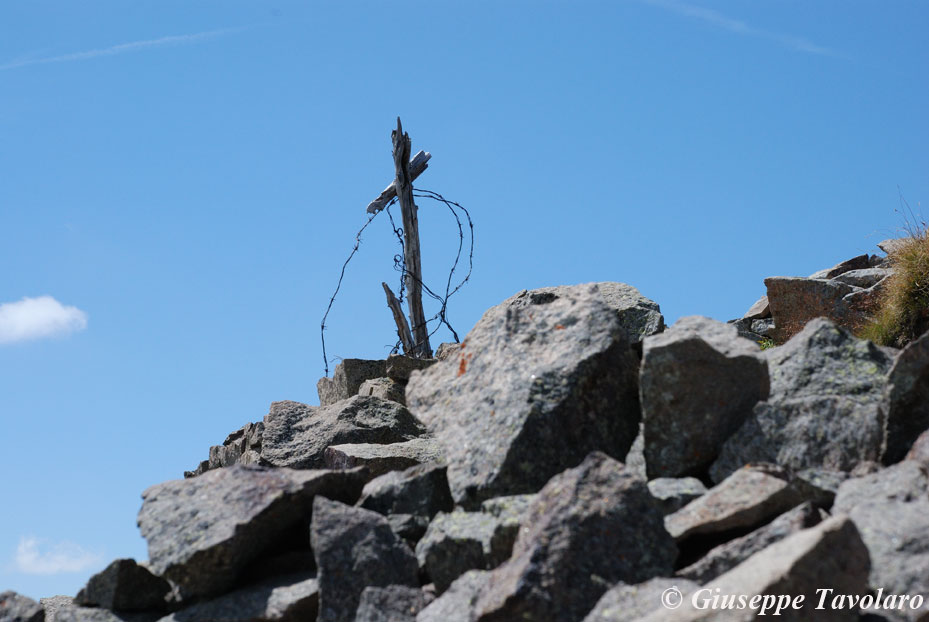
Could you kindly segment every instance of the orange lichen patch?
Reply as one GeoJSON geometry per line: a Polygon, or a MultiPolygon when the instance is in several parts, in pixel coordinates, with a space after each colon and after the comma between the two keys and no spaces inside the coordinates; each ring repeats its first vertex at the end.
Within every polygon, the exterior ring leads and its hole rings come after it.
{"type": "Polygon", "coordinates": [[[460,359],[458,372],[457,373],[457,377],[459,377],[466,373],[467,365],[473,356],[473,353],[466,355],[462,355],[460,359]]]}
{"type": "Polygon", "coordinates": [[[561,324],[557,324],[554,328],[557,330],[564,330],[565,328],[565,326],[561,324]]]}

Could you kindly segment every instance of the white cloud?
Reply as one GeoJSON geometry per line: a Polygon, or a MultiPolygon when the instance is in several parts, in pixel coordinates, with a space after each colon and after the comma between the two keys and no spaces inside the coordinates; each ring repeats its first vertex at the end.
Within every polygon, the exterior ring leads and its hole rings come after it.
{"type": "Polygon", "coordinates": [[[33,65],[85,60],[105,56],[111,56],[144,49],[165,46],[192,43],[243,30],[241,28],[208,31],[191,34],[166,36],[155,39],[138,41],[115,45],[109,47],[49,57],[36,58],[32,57],[22,57],[0,65],[0,71],[13,69],[33,65]]]}
{"type": "Polygon", "coordinates": [[[65,541],[53,544],[48,541],[29,536],[20,538],[14,559],[14,568],[20,572],[32,575],[51,575],[65,573],[81,572],[103,563],[103,554],[90,552],[76,544],[65,541]]]}
{"type": "Polygon", "coordinates": [[[743,21],[731,18],[715,10],[702,7],[674,0],[643,0],[645,3],[671,11],[680,15],[700,20],[734,33],[768,39],[792,50],[808,53],[837,57],[842,56],[831,49],[816,44],[801,37],[757,29],[743,21]]]}
{"type": "Polygon", "coordinates": [[[88,315],[76,307],[63,305],[49,295],[35,298],[24,297],[21,301],[0,304],[0,344],[62,335],[85,329],[88,315]]]}

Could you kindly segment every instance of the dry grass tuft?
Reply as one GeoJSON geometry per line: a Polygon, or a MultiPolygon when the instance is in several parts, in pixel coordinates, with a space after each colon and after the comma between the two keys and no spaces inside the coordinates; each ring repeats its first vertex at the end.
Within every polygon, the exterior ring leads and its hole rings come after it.
{"type": "Polygon", "coordinates": [[[889,255],[894,271],[882,293],[874,320],[862,330],[861,336],[881,345],[903,347],[929,329],[929,228],[924,221],[920,227],[907,227],[908,235],[907,241],[889,255]]]}

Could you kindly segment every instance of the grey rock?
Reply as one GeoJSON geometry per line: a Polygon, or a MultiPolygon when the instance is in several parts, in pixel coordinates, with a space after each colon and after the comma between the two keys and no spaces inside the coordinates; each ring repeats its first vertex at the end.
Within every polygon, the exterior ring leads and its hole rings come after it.
{"type": "Polygon", "coordinates": [[[745,464],[759,462],[775,463],[797,471],[812,467],[836,471],[851,471],[862,462],[879,460],[883,441],[883,415],[878,406],[842,396],[822,396],[763,402],[757,405],[752,415],[725,444],[719,458],[709,470],[713,481],[719,482],[745,464]]]}
{"type": "MultiPolygon", "coordinates": [[[[857,527],[866,546],[871,560],[870,584],[873,589],[882,588],[886,594],[929,595],[929,476],[925,467],[917,462],[906,460],[900,463],[864,477],[847,480],[839,489],[832,512],[847,514],[857,527]]],[[[923,620],[929,618],[929,603],[925,603],[920,611],[897,612],[890,618],[904,620],[923,620]]]]}
{"type": "Polygon", "coordinates": [[[523,495],[514,495],[494,498],[484,501],[481,506],[481,511],[500,519],[509,522],[521,523],[527,515],[530,507],[536,498],[535,494],[525,494],[523,495]]]}
{"type": "Polygon", "coordinates": [[[61,595],[51,597],[41,598],[39,602],[45,611],[45,622],[56,622],[58,612],[64,609],[72,608],[76,606],[73,602],[73,598],[69,596],[61,595]]]}
{"type": "MultiPolygon", "coordinates": [[[[833,590],[833,594],[862,596],[868,593],[867,579],[869,567],[868,553],[854,524],[847,517],[840,516],[826,520],[812,528],[800,531],[764,549],[705,586],[694,605],[694,596],[685,599],[679,608],[672,610],[663,608],[639,619],[643,622],[678,622],[702,620],[725,621],[754,621],[761,610],[743,609],[715,609],[704,605],[706,599],[716,594],[731,595],[773,595],[774,603],[779,594],[795,598],[803,595],[802,608],[797,610],[781,610],[779,614],[790,620],[822,620],[854,622],[858,620],[858,608],[830,610],[826,615],[815,608],[819,601],[818,589],[833,590]]],[[[771,605],[763,619],[775,613],[775,607],[771,605]]]]}
{"type": "Polygon", "coordinates": [[[0,594],[0,622],[44,622],[45,618],[44,610],[40,604],[29,598],[12,591],[5,591],[0,594]]]}
{"type": "Polygon", "coordinates": [[[865,319],[851,309],[843,299],[846,295],[862,290],[851,285],[829,280],[788,277],[770,277],[765,279],[772,316],[776,329],[777,341],[785,341],[801,331],[814,318],[825,317],[840,325],[848,327],[857,326],[865,319]]]}
{"type": "Polygon", "coordinates": [[[681,598],[685,600],[695,591],[699,589],[699,585],[685,579],[677,578],[657,577],[636,585],[617,584],[603,595],[589,614],[584,618],[584,622],[635,622],[646,615],[663,609],[662,598],[668,590],[678,590],[681,594],[681,598]]]}
{"type": "Polygon", "coordinates": [[[490,570],[507,560],[510,556],[520,523],[510,524],[499,518],[486,513],[457,511],[450,513],[439,513],[430,523],[426,533],[416,546],[416,555],[420,566],[434,583],[438,593],[445,591],[452,582],[467,571],[473,569],[490,570]]]}
{"type": "Polygon", "coordinates": [[[406,384],[413,370],[423,370],[436,363],[436,359],[432,358],[428,359],[420,359],[398,354],[391,354],[386,361],[386,377],[406,384]]]}
{"type": "Polygon", "coordinates": [[[146,568],[137,564],[134,559],[117,559],[100,572],[91,577],[86,585],[74,598],[74,604],[85,606],[100,607],[112,610],[160,610],[166,606],[165,597],[171,589],[167,581],[153,574],[146,568]]]}
{"type": "Polygon", "coordinates": [[[328,446],[353,443],[397,443],[421,436],[425,431],[421,423],[402,405],[381,398],[366,396],[356,396],[328,406],[317,408],[293,401],[274,402],[265,418],[261,454],[262,463],[270,466],[297,468],[321,468],[326,464],[324,453],[328,446]]]}
{"type": "Polygon", "coordinates": [[[324,463],[329,468],[342,469],[365,465],[373,477],[393,471],[401,471],[418,465],[444,462],[444,454],[440,442],[430,438],[415,438],[404,442],[385,444],[371,444],[367,443],[334,445],[327,448],[324,453],[324,463]]]}
{"type": "Polygon", "coordinates": [[[824,317],[812,321],[788,343],[766,351],[771,379],[771,394],[767,401],[757,404],[740,429],[726,441],[717,460],[710,469],[712,480],[718,482],[745,464],[755,462],[773,462],[797,471],[814,467],[837,471],[850,471],[860,462],[879,460],[884,437],[883,393],[886,374],[892,363],[888,355],[868,341],[858,339],[824,317]]]}
{"type": "Polygon", "coordinates": [[[445,360],[456,355],[460,347],[459,343],[446,342],[441,344],[440,344],[435,353],[435,358],[440,361],[445,360]]]}
{"type": "Polygon", "coordinates": [[[863,254],[837,264],[831,268],[819,271],[809,276],[810,279],[832,279],[838,276],[846,273],[850,271],[870,268],[870,258],[868,254],[863,254]]]}
{"type": "Polygon", "coordinates": [[[258,584],[239,589],[213,600],[198,603],[162,618],[157,622],[202,622],[206,621],[229,622],[304,622],[316,619],[318,613],[319,593],[317,580],[311,576],[296,576],[290,575],[271,579],[258,584]]]}
{"type": "Polygon", "coordinates": [[[843,297],[842,302],[845,315],[839,323],[853,331],[857,332],[869,323],[875,314],[879,312],[884,290],[890,282],[890,279],[883,279],[872,286],[849,293],[843,297]]]}
{"type": "Polygon", "coordinates": [[[311,529],[311,541],[318,569],[320,597],[318,622],[352,622],[359,605],[360,597],[366,586],[381,587],[396,585],[418,586],[418,570],[415,555],[391,529],[386,518],[375,512],[347,505],[318,496],[314,501],[311,529]]]}
{"type": "Polygon", "coordinates": [[[570,622],[581,620],[606,590],[617,582],[638,583],[658,575],[670,574],[677,552],[673,540],[663,527],[660,509],[643,481],[628,472],[622,464],[600,452],[593,452],[580,465],[556,476],[542,489],[530,507],[525,525],[520,532],[511,558],[495,570],[475,609],[480,621],[534,619],[570,622]]]}
{"type": "Polygon", "coordinates": [[[415,547],[417,542],[424,536],[428,527],[430,520],[428,517],[415,514],[389,514],[386,517],[391,528],[396,534],[404,539],[411,547],[415,547]]]}
{"type": "Polygon", "coordinates": [[[475,622],[477,614],[475,610],[479,596],[491,580],[491,572],[482,570],[470,570],[461,576],[440,596],[417,615],[416,622],[475,622]]]}
{"type": "Polygon", "coordinates": [[[299,471],[235,465],[228,468],[208,472],[196,478],[168,482],[153,486],[145,491],[138,521],[142,536],[148,541],[149,565],[153,572],[174,583],[181,601],[193,597],[218,595],[234,586],[240,574],[255,560],[275,546],[287,544],[296,549],[307,546],[305,542],[281,542],[301,526],[309,523],[314,495],[322,494],[354,504],[368,478],[363,469],[347,471],[299,471]]]}
{"type": "Polygon", "coordinates": [[[894,273],[892,269],[868,267],[870,268],[857,269],[849,271],[835,277],[833,280],[839,282],[863,288],[869,288],[894,273]]]}
{"type": "Polygon", "coordinates": [[[367,587],[361,594],[359,606],[355,618],[355,622],[415,622],[417,614],[425,608],[434,599],[421,589],[398,585],[393,585],[386,587],[367,587]]]}
{"type": "Polygon", "coordinates": [[[663,331],[665,327],[664,320],[657,303],[643,296],[637,288],[627,284],[615,282],[601,282],[596,284],[607,305],[615,311],[626,334],[630,343],[634,344],[639,343],[647,336],[657,334],[663,331]]]}
{"type": "Polygon", "coordinates": [[[375,378],[377,379],[366,380],[359,389],[358,395],[363,396],[370,396],[392,401],[405,406],[405,384],[396,380],[389,378],[375,378]]]}
{"type": "Polygon", "coordinates": [[[450,512],[454,505],[448,485],[445,464],[433,463],[418,465],[402,471],[391,471],[372,480],[365,485],[358,503],[360,507],[386,515],[397,514],[408,514],[421,516],[430,519],[441,511],[450,512]]]}
{"type": "Polygon", "coordinates": [[[751,320],[757,320],[770,318],[771,314],[767,296],[762,296],[759,300],[754,303],[744,315],[742,319],[751,320]]]}
{"type": "Polygon", "coordinates": [[[810,502],[806,502],[780,515],[776,519],[744,536],[726,542],[712,549],[696,562],[678,571],[675,575],[701,584],[705,584],[733,568],[752,555],[798,531],[814,526],[822,520],[821,510],[810,502]]]}
{"type": "MultiPolygon", "coordinates": [[[[657,334],[665,329],[664,319],[657,303],[645,297],[634,286],[617,282],[599,282],[595,284],[603,300],[616,314],[630,344],[638,344],[647,336],[657,334]]],[[[550,295],[559,296],[573,286],[556,286],[536,289],[531,291],[525,290],[502,304],[520,299],[525,293],[538,298],[550,295]]]]}
{"type": "Polygon", "coordinates": [[[365,380],[386,376],[386,360],[375,360],[353,359],[343,359],[336,367],[331,378],[325,377],[318,380],[317,389],[321,406],[327,406],[349,398],[358,394],[359,389],[365,380]]]}
{"type": "Polygon", "coordinates": [[[879,464],[872,462],[862,462],[851,471],[837,471],[819,468],[808,468],[794,472],[795,477],[801,480],[816,490],[817,499],[822,507],[831,507],[838,490],[842,483],[851,476],[853,472],[858,476],[858,471],[873,466],[879,468],[879,464]]]}
{"type": "Polygon", "coordinates": [[[750,328],[752,332],[763,337],[773,338],[776,329],[773,319],[767,318],[769,319],[760,319],[752,320],[750,328]]]}
{"type": "Polygon", "coordinates": [[[771,378],[771,399],[832,395],[844,395],[868,402],[880,401],[891,359],[870,341],[857,339],[846,330],[825,319],[817,319],[787,343],[767,352],[771,378]]]}
{"type": "Polygon", "coordinates": [[[647,483],[649,491],[658,501],[664,515],[673,513],[707,492],[705,485],[698,479],[691,477],[685,478],[656,478],[647,483]]]}
{"type": "Polygon", "coordinates": [[[238,430],[228,435],[222,445],[212,446],[209,451],[209,459],[201,462],[194,471],[185,471],[184,477],[194,477],[212,469],[226,467],[236,464],[256,464],[260,461],[261,442],[264,425],[261,421],[257,423],[248,423],[238,430]]]}
{"type": "Polygon", "coordinates": [[[762,353],[756,345],[738,336],[735,327],[706,318],[694,316],[682,318],[663,334],[645,338],[640,377],[640,391],[644,431],[644,455],[649,478],[687,476],[704,470],[716,457],[724,441],[737,430],[757,402],[766,398],[769,390],[768,369],[762,353]]]}
{"type": "Polygon", "coordinates": [[[162,614],[158,612],[116,612],[101,608],[93,607],[81,607],[74,604],[68,604],[61,602],[57,606],[54,614],[50,615],[46,608],[46,622],[156,622],[162,614]]]}
{"type": "MultiPolygon", "coordinates": [[[[281,551],[275,551],[265,555],[250,564],[237,585],[248,585],[261,583],[270,578],[303,575],[310,575],[315,572],[315,562],[308,543],[308,534],[301,523],[299,531],[300,546],[281,551]]],[[[170,594],[168,598],[169,604],[173,604],[173,598],[170,594]]]]}
{"type": "Polygon", "coordinates": [[[737,329],[737,333],[739,337],[749,340],[759,345],[764,340],[764,336],[752,330],[752,325],[756,322],[765,322],[762,320],[735,319],[727,322],[727,324],[732,325],[737,329]]]}
{"type": "Polygon", "coordinates": [[[891,255],[899,250],[909,242],[910,238],[906,237],[904,238],[888,239],[878,243],[877,246],[883,251],[889,255],[891,255]]]}
{"type": "Polygon", "coordinates": [[[412,375],[406,391],[411,410],[433,431],[444,447],[448,461],[448,478],[454,500],[469,509],[485,499],[503,495],[535,492],[553,475],[580,462],[591,450],[599,449],[618,457],[626,456],[638,427],[637,357],[630,347],[615,311],[606,305],[595,284],[523,292],[486,312],[462,344],[456,356],[412,375]]]}
{"type": "Polygon", "coordinates": [[[816,499],[817,491],[785,469],[772,464],[756,464],[743,467],[706,493],[674,513],[665,518],[665,526],[670,534],[678,541],[697,534],[716,534],[738,529],[745,529],[758,526],[778,515],[808,500],[816,499]]]}
{"type": "Polygon", "coordinates": [[[887,410],[887,445],[883,460],[885,464],[891,464],[900,460],[909,450],[920,434],[929,429],[929,331],[906,346],[895,359],[889,373],[886,390],[887,410]]]}
{"type": "Polygon", "coordinates": [[[647,479],[647,471],[644,452],[644,426],[640,424],[638,433],[624,460],[625,467],[631,472],[642,479],[647,479]]]}
{"type": "Polygon", "coordinates": [[[915,461],[925,466],[925,468],[929,469],[929,430],[928,430],[919,436],[904,459],[915,461]]]}

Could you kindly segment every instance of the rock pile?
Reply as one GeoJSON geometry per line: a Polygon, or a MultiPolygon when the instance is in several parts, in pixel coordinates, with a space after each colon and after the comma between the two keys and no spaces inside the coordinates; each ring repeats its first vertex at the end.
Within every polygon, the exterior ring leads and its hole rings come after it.
{"type": "MultiPolygon", "coordinates": [[[[893,270],[887,257],[863,254],[839,263],[831,268],[818,271],[807,277],[792,277],[776,276],[763,279],[768,293],[750,307],[743,317],[733,321],[742,335],[759,342],[767,338],[782,342],[799,332],[811,319],[824,316],[838,325],[853,331],[860,329],[872,314],[893,270]]],[[[892,248],[894,240],[887,240],[878,245],[883,250],[892,248]]]]}
{"type": "Polygon", "coordinates": [[[880,285],[881,263],[864,255],[806,279],[768,279],[768,302],[756,304],[743,320],[727,324],[700,317],[683,318],[666,330],[658,306],[625,284],[605,283],[524,291],[487,311],[461,344],[443,346],[439,360],[343,361],[319,386],[321,407],[275,401],[266,417],[233,433],[194,471],[145,491],[137,522],[149,546],[149,561],[116,560],[74,597],[32,600],[7,592],[0,595],[0,621],[190,622],[199,621],[450,622],[686,620],[746,620],[777,613],[785,619],[928,621],[929,613],[929,333],[898,352],[858,339],[847,329],[855,295],[880,285]],[[782,345],[762,350],[753,341],[775,328],[793,336],[782,345]]]}

